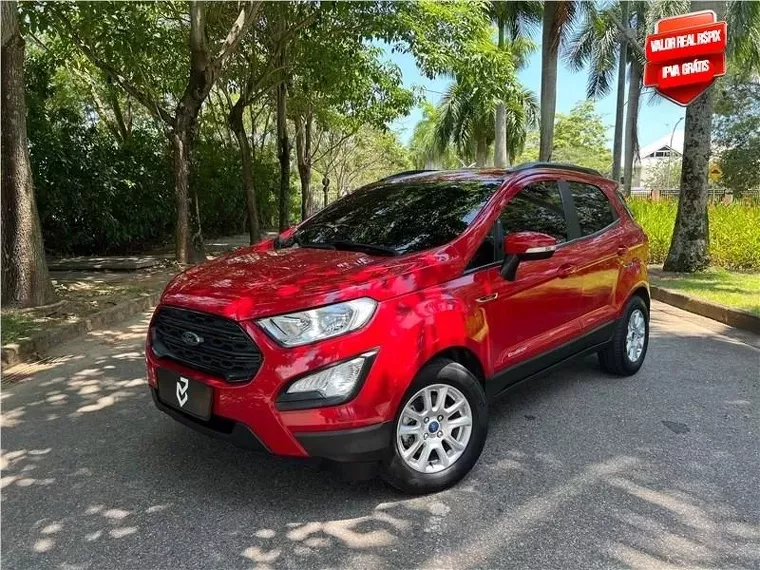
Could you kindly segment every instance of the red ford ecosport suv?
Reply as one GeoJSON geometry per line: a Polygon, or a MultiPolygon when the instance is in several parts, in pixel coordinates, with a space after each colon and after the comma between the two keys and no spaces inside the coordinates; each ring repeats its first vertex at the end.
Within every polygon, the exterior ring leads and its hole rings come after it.
{"type": "Polygon", "coordinates": [[[272,240],[238,250],[183,272],[168,285],[152,318],[146,348],[148,379],[157,407],[188,426],[243,446],[283,456],[314,457],[340,463],[376,461],[391,484],[409,492],[430,492],[450,486],[467,474],[480,456],[488,429],[488,402],[518,382],[583,353],[597,352],[602,367],[613,374],[634,375],[646,356],[649,327],[647,238],[616,193],[616,184],[585,168],[543,163],[502,170],[423,171],[395,175],[353,192],[272,240]]]}

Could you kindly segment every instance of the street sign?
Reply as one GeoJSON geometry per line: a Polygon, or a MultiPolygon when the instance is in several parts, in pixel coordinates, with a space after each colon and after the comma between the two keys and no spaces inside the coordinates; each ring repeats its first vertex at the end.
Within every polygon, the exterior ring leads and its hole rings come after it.
{"type": "Polygon", "coordinates": [[[718,164],[711,164],[709,170],[709,179],[713,182],[717,182],[722,175],[722,170],[718,164]]]}

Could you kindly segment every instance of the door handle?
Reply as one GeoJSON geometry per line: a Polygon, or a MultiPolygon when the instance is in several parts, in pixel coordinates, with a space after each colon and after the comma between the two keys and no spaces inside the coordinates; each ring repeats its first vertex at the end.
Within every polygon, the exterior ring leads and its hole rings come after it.
{"type": "Polygon", "coordinates": [[[623,256],[628,252],[628,248],[625,246],[619,246],[616,250],[617,255],[622,257],[623,256]]]}
{"type": "Polygon", "coordinates": [[[570,264],[563,264],[558,268],[556,272],[558,277],[565,278],[572,274],[575,270],[575,266],[570,264]]]}
{"type": "Polygon", "coordinates": [[[476,302],[480,304],[486,303],[493,300],[497,299],[498,295],[498,293],[494,293],[487,295],[476,299],[476,302]]]}

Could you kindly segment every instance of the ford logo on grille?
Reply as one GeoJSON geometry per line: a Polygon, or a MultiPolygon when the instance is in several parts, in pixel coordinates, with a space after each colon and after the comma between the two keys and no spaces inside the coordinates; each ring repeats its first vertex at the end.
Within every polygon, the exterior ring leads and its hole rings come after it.
{"type": "Polygon", "coordinates": [[[190,331],[186,331],[182,333],[181,338],[184,343],[190,346],[196,346],[200,344],[205,341],[202,337],[195,333],[190,331]]]}

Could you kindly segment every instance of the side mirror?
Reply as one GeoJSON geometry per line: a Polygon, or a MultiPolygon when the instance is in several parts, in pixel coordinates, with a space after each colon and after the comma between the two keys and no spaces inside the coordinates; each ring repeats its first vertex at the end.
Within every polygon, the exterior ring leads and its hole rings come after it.
{"type": "Polygon", "coordinates": [[[287,247],[293,243],[291,241],[297,227],[292,226],[281,232],[272,240],[273,248],[278,249],[285,247],[287,247]]]}
{"type": "Polygon", "coordinates": [[[557,244],[557,240],[553,237],[543,233],[535,232],[516,232],[508,235],[505,239],[505,246],[504,250],[506,255],[516,255],[522,260],[534,260],[550,258],[554,254],[557,244]]]}
{"type": "Polygon", "coordinates": [[[515,279],[518,266],[521,261],[548,259],[554,254],[557,246],[557,240],[553,237],[543,233],[526,231],[528,232],[518,232],[507,235],[504,241],[504,246],[505,256],[500,273],[505,279],[512,281],[515,279]]]}

